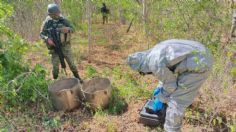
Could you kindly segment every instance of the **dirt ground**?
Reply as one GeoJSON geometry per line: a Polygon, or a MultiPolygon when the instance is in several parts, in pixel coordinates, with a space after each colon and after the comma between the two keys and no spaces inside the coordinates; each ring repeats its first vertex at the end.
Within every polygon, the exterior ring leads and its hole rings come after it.
{"type": "MultiPolygon", "coordinates": [[[[118,115],[92,115],[86,110],[82,108],[69,113],[59,112],[52,112],[48,113],[49,117],[55,117],[59,119],[62,123],[61,128],[56,130],[72,131],[76,131],[95,132],[93,131],[102,132],[110,131],[131,132],[158,131],[163,131],[160,129],[147,127],[139,123],[139,112],[142,107],[147,100],[133,100],[128,103],[128,108],[126,112],[122,114],[118,115]]],[[[129,34],[124,34],[121,30],[117,30],[117,33],[112,34],[107,38],[102,38],[107,40],[109,44],[96,44],[96,40],[99,40],[99,38],[94,38],[93,48],[92,53],[90,59],[88,58],[87,53],[87,46],[82,46],[75,43],[72,45],[73,49],[79,48],[80,53],[85,55],[82,57],[78,57],[75,59],[82,59],[78,60],[78,69],[82,77],[85,75],[85,70],[87,65],[91,65],[101,72],[105,68],[113,68],[117,66],[121,66],[124,71],[129,68],[125,65],[125,60],[128,55],[129,54],[139,50],[144,49],[142,45],[144,43],[142,38],[140,38],[140,34],[131,30],[129,34]],[[121,40],[115,40],[111,37],[117,34],[123,34],[122,38],[121,40]],[[114,50],[111,48],[118,48],[118,50],[114,50]]],[[[42,64],[51,69],[49,57],[45,57],[42,52],[38,52],[38,55],[34,56],[30,55],[29,60],[31,60],[34,64],[38,63],[42,64]]],[[[228,115],[234,115],[235,117],[236,107],[235,109],[236,103],[234,98],[236,92],[234,89],[226,98],[228,98],[226,103],[234,104],[225,106],[222,110],[227,110],[224,112],[233,111],[228,115]]],[[[194,132],[203,131],[203,128],[200,126],[196,126],[189,124],[185,120],[182,130],[184,132],[188,132],[192,131],[194,132]]],[[[144,78],[144,80],[149,83],[148,89],[153,88],[157,85],[157,80],[153,77],[148,77],[144,78]]],[[[208,129],[204,128],[204,131],[213,131],[212,129],[208,129]]],[[[104,34],[107,34],[108,30],[103,29],[104,34]]],[[[43,131],[39,126],[39,131],[43,131]]],[[[114,29],[113,25],[109,25],[114,29]]],[[[121,27],[124,29],[127,27],[121,27]]],[[[84,35],[78,34],[80,36],[84,35]]]]}

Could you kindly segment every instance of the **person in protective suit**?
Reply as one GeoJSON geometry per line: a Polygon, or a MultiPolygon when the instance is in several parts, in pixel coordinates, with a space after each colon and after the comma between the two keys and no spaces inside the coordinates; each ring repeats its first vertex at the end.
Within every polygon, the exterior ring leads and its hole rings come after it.
{"type": "Polygon", "coordinates": [[[172,39],[161,42],[151,49],[147,51],[139,52],[133,54],[128,57],[127,62],[132,69],[137,71],[144,75],[148,74],[152,74],[158,78],[159,82],[159,91],[156,97],[156,104],[159,111],[163,107],[162,103],[166,103],[168,106],[166,112],[164,127],[165,131],[172,132],[176,132],[181,131],[182,122],[185,111],[186,108],[191,105],[193,101],[197,94],[200,87],[207,78],[211,69],[212,65],[212,60],[211,55],[206,47],[200,43],[195,41],[185,40],[172,39]]]}
{"type": "Polygon", "coordinates": [[[40,35],[41,39],[43,39],[44,40],[51,55],[51,59],[53,67],[52,74],[53,72],[53,78],[56,79],[58,78],[59,70],[59,65],[60,61],[59,56],[54,49],[55,48],[55,44],[52,37],[52,34],[50,34],[49,30],[53,28],[61,30],[60,31],[60,35],[59,33],[60,39],[62,44],[61,49],[66,60],[74,76],[79,79],[82,84],[82,80],[79,75],[78,72],[77,68],[73,61],[73,58],[72,53],[70,40],[71,34],[72,33],[74,32],[74,28],[67,19],[62,16],[61,16],[59,7],[55,4],[49,4],[48,7],[48,15],[42,25],[40,35]]]}

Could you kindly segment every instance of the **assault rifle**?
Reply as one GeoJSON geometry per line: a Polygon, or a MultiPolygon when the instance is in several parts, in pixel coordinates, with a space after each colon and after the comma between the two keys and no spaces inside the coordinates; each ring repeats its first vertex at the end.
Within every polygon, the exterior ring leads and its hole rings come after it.
{"type": "Polygon", "coordinates": [[[49,32],[52,38],[55,45],[54,49],[55,51],[58,55],[60,60],[61,66],[64,70],[66,75],[67,75],[66,68],[65,59],[64,61],[65,57],[62,51],[62,47],[61,49],[62,45],[60,35],[60,29],[52,28],[48,30],[50,31],[49,32]]]}

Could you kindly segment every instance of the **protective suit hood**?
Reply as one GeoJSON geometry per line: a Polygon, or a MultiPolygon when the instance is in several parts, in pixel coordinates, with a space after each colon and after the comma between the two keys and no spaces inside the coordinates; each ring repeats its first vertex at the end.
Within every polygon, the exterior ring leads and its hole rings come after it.
{"type": "Polygon", "coordinates": [[[148,55],[151,51],[152,50],[146,50],[148,51],[138,52],[137,52],[128,56],[127,63],[132,69],[140,72],[146,73],[151,72],[149,68],[148,63],[147,57],[148,55]]]}
{"type": "Polygon", "coordinates": [[[162,41],[151,49],[146,51],[141,52],[137,52],[133,54],[129,55],[128,59],[127,60],[128,65],[134,70],[145,73],[150,72],[154,73],[160,72],[161,69],[166,68],[173,69],[172,73],[181,73],[187,71],[191,71],[195,72],[194,70],[198,70],[197,72],[202,72],[211,68],[212,62],[208,49],[206,48],[200,43],[196,41],[186,40],[176,39],[172,39],[170,40],[162,41]]]}

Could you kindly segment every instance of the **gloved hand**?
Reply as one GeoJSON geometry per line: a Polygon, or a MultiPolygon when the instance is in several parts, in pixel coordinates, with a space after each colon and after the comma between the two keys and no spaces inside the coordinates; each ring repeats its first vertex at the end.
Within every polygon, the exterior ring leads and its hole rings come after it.
{"type": "Polygon", "coordinates": [[[157,98],[158,94],[162,91],[160,90],[164,87],[158,87],[154,90],[153,94],[154,98],[154,102],[153,107],[154,112],[156,112],[162,109],[163,107],[163,103],[157,98]]]}
{"type": "Polygon", "coordinates": [[[157,114],[158,112],[159,111],[163,109],[164,108],[164,104],[160,101],[159,100],[157,97],[156,99],[152,100],[149,101],[147,105],[146,107],[145,105],[145,108],[147,112],[147,113],[152,114],[157,114]]]}
{"type": "Polygon", "coordinates": [[[153,110],[156,114],[157,111],[162,110],[164,106],[162,102],[157,98],[154,100],[153,109],[153,110]]]}
{"type": "Polygon", "coordinates": [[[162,88],[163,87],[158,87],[154,90],[153,95],[154,97],[158,95],[160,92],[162,88]]]}
{"type": "Polygon", "coordinates": [[[153,99],[152,100],[146,108],[146,111],[151,114],[154,114],[158,112],[158,111],[163,109],[164,108],[164,104],[157,98],[157,96],[161,91],[162,87],[157,87],[153,92],[153,99]]]}

